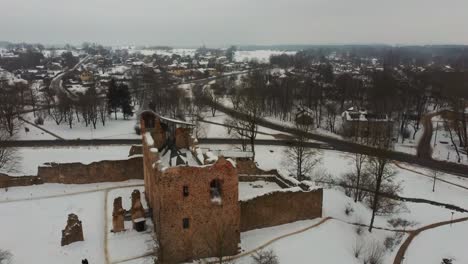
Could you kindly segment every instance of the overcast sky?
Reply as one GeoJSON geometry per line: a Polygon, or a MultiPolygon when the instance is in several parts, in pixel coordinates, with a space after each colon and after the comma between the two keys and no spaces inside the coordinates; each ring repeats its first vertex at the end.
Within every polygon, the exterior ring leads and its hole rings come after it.
{"type": "Polygon", "coordinates": [[[112,45],[134,44],[149,45],[198,46],[202,44],[213,46],[236,44],[355,44],[377,43],[396,44],[468,44],[468,0],[0,0],[0,40],[19,42],[40,42],[46,44],[61,44],[68,43],[79,44],[86,41],[112,45]]]}

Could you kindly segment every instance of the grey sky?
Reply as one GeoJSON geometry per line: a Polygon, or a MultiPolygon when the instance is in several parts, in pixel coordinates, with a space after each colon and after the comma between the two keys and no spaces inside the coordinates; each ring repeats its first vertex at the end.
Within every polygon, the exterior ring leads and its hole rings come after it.
{"type": "Polygon", "coordinates": [[[71,43],[78,44],[86,41],[97,42],[109,45],[133,44],[182,45],[197,45],[205,44],[211,46],[235,44],[333,44],[356,43],[419,44],[468,44],[468,0],[463,0],[0,0],[0,40],[51,43],[56,44],[71,43]]]}

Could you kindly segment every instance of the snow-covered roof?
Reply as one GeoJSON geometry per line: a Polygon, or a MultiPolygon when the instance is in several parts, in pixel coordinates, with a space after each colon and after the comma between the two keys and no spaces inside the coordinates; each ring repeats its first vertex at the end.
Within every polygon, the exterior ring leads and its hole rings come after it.
{"type": "Polygon", "coordinates": [[[350,108],[342,113],[342,117],[347,121],[360,121],[364,122],[368,121],[372,121],[377,122],[375,121],[386,122],[390,120],[386,114],[381,114],[369,113],[367,110],[359,109],[359,111],[357,107],[350,107],[350,108]]]}

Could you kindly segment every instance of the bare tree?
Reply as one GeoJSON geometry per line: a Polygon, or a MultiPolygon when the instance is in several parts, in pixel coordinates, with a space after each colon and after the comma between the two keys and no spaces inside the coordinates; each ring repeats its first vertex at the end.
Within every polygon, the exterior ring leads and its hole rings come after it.
{"type": "Polygon", "coordinates": [[[292,144],[285,151],[285,164],[287,167],[290,174],[294,175],[300,181],[306,180],[310,175],[313,169],[321,160],[318,156],[320,154],[319,150],[311,148],[306,146],[308,139],[305,135],[311,130],[311,126],[307,125],[300,125],[296,124],[296,128],[302,130],[303,132],[296,135],[293,140],[292,144]]]}
{"type": "Polygon", "coordinates": [[[280,263],[277,256],[276,255],[273,250],[269,249],[271,250],[261,250],[256,252],[251,256],[253,261],[253,264],[278,264],[280,263]]]}
{"type": "Polygon", "coordinates": [[[446,116],[444,119],[444,126],[445,130],[449,132],[449,135],[452,145],[453,146],[455,150],[457,155],[458,161],[459,163],[461,160],[461,158],[459,150],[454,138],[453,128],[452,127],[454,126],[454,122],[448,118],[446,116]]]}
{"type": "Polygon", "coordinates": [[[0,95],[1,93],[0,100],[0,122],[3,128],[8,132],[10,136],[13,136],[16,132],[18,130],[19,126],[17,118],[18,114],[21,110],[21,104],[20,97],[15,87],[7,84],[0,84],[0,95]]]}
{"type": "Polygon", "coordinates": [[[0,127],[0,170],[7,173],[16,171],[16,168],[18,164],[18,157],[16,156],[16,152],[14,148],[8,147],[6,143],[10,140],[9,133],[0,127]]]}
{"type": "Polygon", "coordinates": [[[105,126],[108,110],[107,108],[107,104],[106,100],[100,100],[97,106],[97,111],[99,114],[99,118],[103,126],[105,126]]]}
{"type": "Polygon", "coordinates": [[[373,181],[372,187],[373,195],[370,200],[372,212],[371,220],[369,226],[369,232],[372,232],[374,222],[376,214],[382,209],[384,200],[380,198],[383,191],[384,184],[383,183],[392,181],[392,178],[395,174],[389,165],[390,165],[390,159],[383,157],[370,157],[366,168],[373,181]]]}
{"type": "Polygon", "coordinates": [[[238,125],[240,126],[239,121],[234,118],[227,118],[224,123],[226,127],[227,131],[227,134],[235,138],[237,138],[241,140],[241,145],[242,151],[246,151],[247,150],[248,132],[238,125]]]}
{"type": "Polygon", "coordinates": [[[365,165],[368,160],[368,156],[364,154],[359,153],[355,153],[353,157],[354,165],[354,172],[356,179],[356,187],[354,195],[354,202],[356,202],[361,199],[362,190],[361,189],[363,169],[364,169],[365,165]]]}
{"type": "MultiPolygon", "coordinates": [[[[379,210],[379,208],[381,211],[384,206],[383,199],[380,202],[381,194],[385,186],[387,192],[395,192],[398,190],[398,186],[391,185],[392,179],[395,174],[391,167],[391,160],[383,156],[375,156],[370,158],[369,159],[366,168],[367,173],[372,177],[372,186],[369,186],[374,192],[370,200],[372,212],[371,222],[369,226],[369,232],[372,232],[375,216],[379,210]]],[[[393,149],[393,131],[391,126],[389,123],[386,130],[379,129],[380,133],[371,133],[371,139],[370,141],[373,147],[378,151],[384,151],[393,149]]]]}
{"type": "Polygon", "coordinates": [[[435,192],[436,181],[439,173],[437,170],[432,170],[431,173],[432,171],[433,183],[432,192],[435,192]]]}
{"type": "Polygon", "coordinates": [[[255,97],[249,96],[243,96],[239,104],[239,108],[235,110],[239,112],[240,118],[231,118],[227,119],[226,124],[230,125],[234,131],[238,134],[240,138],[245,138],[249,140],[254,159],[255,157],[255,141],[258,131],[258,122],[262,115],[259,102],[257,101],[255,97]]]}
{"type": "Polygon", "coordinates": [[[330,132],[334,133],[336,132],[335,128],[336,118],[338,111],[337,106],[335,103],[331,102],[325,105],[325,106],[327,114],[326,118],[327,128],[330,132]]]}

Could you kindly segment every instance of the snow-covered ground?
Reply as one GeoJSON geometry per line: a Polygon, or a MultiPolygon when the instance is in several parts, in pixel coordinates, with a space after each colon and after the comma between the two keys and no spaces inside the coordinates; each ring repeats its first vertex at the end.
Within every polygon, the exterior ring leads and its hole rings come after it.
{"type": "MultiPolygon", "coordinates": [[[[319,263],[362,263],[362,260],[355,259],[352,252],[352,247],[357,239],[383,244],[385,239],[394,235],[391,231],[374,230],[371,235],[365,230],[362,236],[356,236],[356,227],[349,224],[357,222],[368,224],[370,220],[371,212],[369,208],[360,203],[355,203],[340,190],[324,188],[323,217],[331,216],[336,220],[331,220],[320,226],[299,234],[282,239],[270,245],[266,249],[273,249],[278,256],[281,263],[310,263],[311,261],[319,263]],[[348,215],[344,212],[346,206],[353,208],[353,212],[348,215]]],[[[432,193],[432,179],[417,174],[412,172],[394,167],[396,174],[396,181],[400,181],[403,185],[402,196],[424,198],[441,202],[452,203],[467,208],[466,196],[468,191],[442,182],[437,182],[436,191],[432,193]]],[[[464,263],[466,255],[462,242],[467,231],[465,227],[458,229],[458,234],[451,238],[452,231],[444,227],[437,233],[424,240],[422,248],[418,248],[419,241],[409,248],[416,248],[415,252],[407,258],[413,260],[406,263],[440,263],[442,257],[451,257],[464,263]],[[421,255],[428,250],[437,249],[430,253],[431,258],[421,255]],[[448,245],[452,245],[451,241],[458,244],[450,249],[448,245]]],[[[426,204],[405,203],[401,211],[391,216],[377,216],[375,224],[377,227],[392,228],[387,221],[393,218],[401,218],[415,223],[410,229],[416,228],[429,224],[450,219],[452,211],[447,209],[426,204]]],[[[260,229],[242,233],[242,250],[247,251],[255,248],[275,237],[299,230],[320,220],[315,220],[298,222],[276,227],[260,229]]],[[[325,150],[322,154],[322,160],[317,171],[324,173],[324,169],[334,177],[338,177],[342,174],[351,170],[352,166],[351,154],[325,150]]],[[[256,159],[262,169],[268,169],[278,168],[282,173],[286,171],[281,162],[284,147],[257,146],[256,159]]],[[[383,263],[389,264],[393,262],[397,249],[406,236],[405,234],[402,241],[391,251],[386,252],[383,263]]],[[[451,175],[439,175],[442,179],[451,180],[457,179],[459,184],[464,184],[468,187],[468,181],[451,175]]],[[[236,263],[251,263],[251,258],[247,256],[240,259],[236,263]]],[[[404,167],[425,172],[422,168],[406,165],[404,167]]],[[[455,218],[467,216],[467,214],[455,213],[455,218]]]]}
{"type": "MultiPolygon", "coordinates": [[[[87,127],[81,118],[79,123],[75,117],[74,123],[71,130],[66,122],[62,122],[58,126],[50,116],[45,117],[44,123],[41,127],[46,130],[66,139],[140,139],[142,136],[137,135],[134,128],[137,123],[136,119],[136,115],[128,119],[124,120],[120,112],[115,120],[113,115],[106,120],[105,126],[98,120],[95,130],[91,124],[87,127]]],[[[17,136],[17,140],[32,140],[55,139],[56,138],[28,124],[23,124],[23,128],[20,128],[20,132],[17,136]],[[30,128],[30,132],[25,132],[24,127],[30,128]]],[[[34,123],[34,118],[31,112],[23,116],[24,119],[34,123]]]]}
{"type": "MultiPolygon", "coordinates": [[[[438,116],[432,118],[433,132],[431,143],[433,150],[432,156],[434,159],[447,161],[457,163],[458,161],[458,157],[454,146],[451,141],[450,137],[450,133],[444,128],[444,124],[442,119],[438,116]]],[[[468,164],[468,158],[466,154],[460,153],[460,162],[464,164],[468,164]]],[[[452,130],[452,135],[455,143],[458,147],[459,142],[458,138],[454,130],[452,130]]],[[[461,150],[459,147],[459,151],[461,150]]]]}
{"type": "Polygon", "coordinates": [[[1,216],[0,221],[0,248],[10,251],[13,255],[14,264],[45,263],[57,264],[66,263],[81,263],[82,259],[87,258],[90,263],[104,263],[103,245],[104,211],[104,192],[91,193],[66,197],[6,203],[0,203],[1,216]],[[75,213],[82,222],[85,241],[74,243],[61,248],[61,230],[65,228],[68,214],[75,213]]]}
{"type": "Polygon", "coordinates": [[[0,203],[10,202],[22,200],[41,199],[49,198],[54,196],[77,195],[84,193],[98,192],[105,189],[125,186],[144,185],[143,180],[127,180],[129,181],[115,182],[110,182],[87,184],[55,184],[49,183],[26,187],[10,187],[8,189],[0,189],[0,203]]]}
{"type": "MultiPolygon", "coordinates": [[[[212,116],[211,112],[206,112],[204,115],[204,120],[216,123],[216,124],[201,122],[200,127],[198,128],[200,132],[199,137],[216,138],[232,138],[235,132],[233,130],[231,134],[232,135],[228,134],[228,130],[226,126],[220,125],[225,123],[225,121],[229,116],[224,113],[217,111],[214,117],[212,116]]],[[[271,129],[265,127],[259,126],[257,137],[257,139],[283,139],[291,136],[289,134],[271,129]]]]}
{"type": "Polygon", "coordinates": [[[273,182],[261,181],[255,181],[253,182],[240,182],[239,185],[239,200],[247,200],[276,190],[280,190],[281,188],[280,186],[273,182]]]}
{"type": "MultiPolygon", "coordinates": [[[[364,243],[383,243],[385,238],[394,235],[389,231],[375,230],[371,233],[365,232],[360,236],[356,235],[355,227],[346,223],[334,220],[330,220],[319,226],[298,234],[277,241],[265,248],[267,250],[272,249],[278,257],[280,263],[289,263],[300,264],[319,263],[323,264],[362,263],[362,261],[355,258],[353,254],[353,247],[357,240],[364,241],[364,243]]],[[[315,220],[301,221],[284,225],[245,232],[241,234],[241,248],[246,251],[254,249],[276,237],[300,230],[318,223],[321,219],[313,219],[315,220]]],[[[385,254],[384,264],[388,264],[392,263],[396,251],[390,252],[390,251],[385,254]]],[[[249,255],[236,261],[236,263],[243,264],[249,264],[253,262],[249,255]]]]}
{"type": "Polygon", "coordinates": [[[88,164],[95,161],[106,160],[118,160],[127,159],[129,154],[130,146],[126,145],[120,146],[97,146],[75,147],[39,147],[35,148],[25,147],[16,148],[14,155],[19,159],[14,173],[9,173],[10,175],[25,176],[37,174],[37,167],[42,164],[48,162],[65,163],[76,162],[80,162],[84,164],[88,164]]]}
{"type": "Polygon", "coordinates": [[[255,60],[262,63],[269,63],[269,59],[271,55],[278,55],[282,54],[293,55],[297,53],[294,51],[290,51],[268,50],[255,50],[253,51],[236,51],[235,54],[234,60],[238,62],[241,62],[255,60]]]}
{"type": "Polygon", "coordinates": [[[459,264],[468,263],[468,251],[466,250],[468,230],[468,222],[462,222],[460,223],[456,223],[451,226],[447,225],[434,229],[425,231],[417,236],[413,241],[409,247],[406,254],[404,263],[414,263],[437,264],[442,263],[442,258],[453,259],[453,264],[459,264]]]}
{"type": "Polygon", "coordinates": [[[415,129],[409,126],[408,129],[410,133],[410,137],[409,139],[405,139],[404,143],[401,143],[401,138],[398,139],[398,142],[395,142],[395,151],[397,151],[415,155],[417,154],[417,148],[419,141],[424,133],[424,128],[422,124],[421,124],[419,129],[415,135],[415,138],[413,139],[414,130],[415,129]]]}
{"type": "MultiPolygon", "coordinates": [[[[107,217],[107,227],[110,231],[112,224],[112,203],[114,198],[119,196],[123,197],[123,207],[128,210],[131,206],[131,192],[135,189],[143,190],[142,185],[143,181],[134,180],[120,183],[108,183],[77,185],[45,184],[37,186],[19,187],[9,188],[8,192],[1,191],[0,209],[1,213],[0,224],[0,248],[10,251],[13,256],[13,264],[46,263],[56,264],[69,263],[81,263],[82,259],[87,258],[90,263],[105,263],[105,222],[107,217]],[[68,213],[76,213],[82,222],[85,241],[60,247],[61,231],[66,225],[68,213]],[[108,196],[107,213],[104,204],[106,193],[105,188],[118,188],[109,191],[108,196]],[[123,187],[137,184],[141,187],[123,187]],[[49,197],[53,195],[62,195],[57,197],[49,197]]],[[[148,232],[138,233],[131,229],[131,222],[125,223],[129,230],[118,234],[107,233],[109,258],[111,262],[127,260],[144,255],[153,251],[152,226],[151,222],[148,218],[148,232]]],[[[145,257],[121,263],[132,263],[136,264],[151,263],[152,257],[145,257]]],[[[143,207],[148,208],[143,198],[143,207]]]]}
{"type": "Polygon", "coordinates": [[[131,210],[131,194],[133,190],[138,189],[140,192],[142,197],[141,201],[144,208],[147,209],[148,207],[144,198],[144,186],[137,188],[133,187],[116,189],[109,192],[107,202],[107,235],[109,258],[112,263],[141,257],[152,253],[155,249],[155,244],[153,236],[153,226],[151,218],[146,218],[147,230],[140,233],[132,229],[132,221],[125,221],[125,226],[126,230],[123,232],[115,233],[109,232],[112,228],[112,220],[113,202],[115,198],[122,197],[122,208],[126,210],[131,210]]]}
{"type": "MultiPolygon", "coordinates": [[[[132,190],[137,188],[143,191],[142,187],[123,187],[124,184],[134,185],[143,184],[141,180],[122,183],[109,183],[82,185],[71,185],[49,184],[25,187],[16,187],[0,192],[0,211],[3,215],[0,219],[0,233],[9,239],[0,239],[0,248],[10,250],[15,257],[15,263],[66,263],[77,262],[86,257],[92,263],[104,263],[104,241],[107,236],[109,257],[111,262],[115,262],[145,255],[154,250],[154,243],[150,232],[136,233],[130,229],[130,222],[126,223],[130,230],[118,235],[110,233],[112,204],[114,197],[122,196],[125,210],[130,208],[130,195],[132,190]],[[86,240],[66,247],[60,247],[60,230],[65,227],[67,213],[77,213],[83,223],[86,240]],[[107,212],[105,212],[105,187],[121,187],[123,188],[108,191],[107,212]],[[59,197],[49,197],[54,195],[62,195],[59,197]]],[[[353,256],[352,248],[357,240],[382,245],[385,239],[394,236],[395,232],[375,229],[372,233],[368,233],[365,228],[361,235],[357,235],[355,226],[350,223],[359,222],[368,225],[371,214],[370,208],[360,203],[355,203],[338,188],[325,187],[324,191],[323,210],[323,217],[329,216],[334,218],[315,228],[279,240],[266,247],[273,249],[282,263],[330,263],[363,263],[353,256]],[[353,208],[352,213],[346,214],[345,207],[353,208]]],[[[455,224],[451,229],[444,227],[423,233],[410,246],[407,257],[413,263],[440,263],[440,257],[454,257],[460,263],[466,262],[466,253],[462,245],[467,231],[466,224],[455,224]],[[428,256],[421,256],[429,251],[428,256]]],[[[432,193],[432,179],[392,165],[396,172],[395,181],[402,183],[401,196],[422,198],[456,205],[468,209],[467,190],[439,181],[436,185],[436,191],[432,193]]],[[[393,228],[387,221],[393,218],[401,218],[415,223],[410,229],[441,221],[450,220],[451,210],[426,204],[404,203],[404,207],[398,212],[390,216],[377,216],[375,223],[376,227],[393,228]]],[[[91,162],[88,158],[97,159],[111,159],[113,154],[119,159],[127,156],[129,146],[113,147],[60,150],[55,154],[50,155],[49,149],[26,149],[35,152],[31,156],[38,162],[37,156],[45,156],[44,161],[53,159],[60,160],[68,155],[62,152],[73,153],[67,159],[84,162],[91,162]],[[79,151],[84,151],[77,159],[79,151]],[[102,152],[99,156],[95,152],[102,152]]],[[[319,222],[321,218],[273,227],[254,230],[241,234],[241,246],[243,253],[252,250],[276,237],[303,229],[319,222]]],[[[331,150],[322,150],[319,155],[322,159],[316,170],[317,174],[329,174],[336,179],[352,169],[352,154],[344,153],[331,150]]],[[[256,159],[261,169],[278,169],[280,173],[287,175],[286,165],[283,161],[285,147],[271,146],[256,146],[256,159]]],[[[240,199],[244,199],[279,189],[276,184],[262,181],[248,183],[244,182],[239,184],[240,199]],[[253,188],[260,184],[264,188],[253,188]]],[[[468,180],[451,175],[442,174],[437,177],[468,187],[468,180]]],[[[393,250],[386,251],[383,263],[388,264],[392,263],[401,240],[393,250]]],[[[139,258],[124,263],[150,263],[152,258],[139,258]]],[[[409,169],[429,173],[424,169],[405,164],[400,165],[409,169]]],[[[239,259],[236,263],[251,263],[250,256],[239,259]]],[[[227,149],[234,147],[229,145],[217,145],[210,148],[227,149]]],[[[468,215],[457,212],[455,218],[463,217],[468,215]]]]}
{"type": "Polygon", "coordinates": [[[196,50],[197,49],[190,49],[177,48],[173,49],[169,49],[167,50],[159,49],[133,49],[129,50],[129,54],[135,53],[139,53],[146,56],[151,56],[155,54],[163,56],[167,56],[171,57],[174,54],[184,57],[187,56],[194,57],[196,50]]]}

